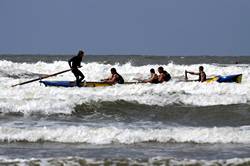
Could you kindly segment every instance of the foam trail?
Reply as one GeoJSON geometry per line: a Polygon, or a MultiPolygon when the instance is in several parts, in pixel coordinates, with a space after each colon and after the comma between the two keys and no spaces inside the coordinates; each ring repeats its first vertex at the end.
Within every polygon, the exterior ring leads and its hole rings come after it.
{"type": "Polygon", "coordinates": [[[50,127],[18,128],[12,127],[0,127],[0,140],[9,142],[16,141],[26,141],[30,142],[47,141],[69,143],[79,143],[102,144],[120,143],[127,144],[131,144],[136,143],[153,141],[163,143],[171,142],[184,143],[188,142],[199,143],[250,143],[250,126],[234,127],[216,127],[212,128],[198,127],[168,127],[160,129],[148,128],[130,128],[108,127],[99,127],[77,126],[61,126],[52,128],[50,127]]]}

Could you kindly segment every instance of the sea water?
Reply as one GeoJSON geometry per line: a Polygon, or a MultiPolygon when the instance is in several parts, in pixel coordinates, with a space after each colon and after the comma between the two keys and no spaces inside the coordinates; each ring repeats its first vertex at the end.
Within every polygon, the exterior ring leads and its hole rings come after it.
{"type": "MultiPolygon", "coordinates": [[[[71,55],[0,55],[0,164],[26,165],[33,164],[46,165],[50,164],[81,165],[87,164],[110,165],[122,164],[131,165],[135,164],[144,165],[181,165],[186,164],[209,165],[221,164],[227,165],[250,164],[250,71],[250,57],[232,57],[208,56],[192,57],[170,56],[138,56],[134,55],[126,56],[117,55],[103,56],[87,56],[83,61],[81,70],[84,74],[86,81],[98,81],[109,76],[111,67],[115,67],[125,80],[130,82],[140,79],[147,79],[150,75],[149,70],[152,68],[157,69],[160,65],[172,75],[172,80],[162,84],[144,84],[116,85],[108,87],[84,88],[73,87],[69,88],[57,87],[46,87],[38,82],[34,82],[26,85],[11,87],[11,85],[68,69],[68,60],[71,55]],[[243,74],[242,83],[210,83],[184,82],[184,70],[197,71],[200,65],[204,66],[207,76],[239,74],[243,74]]],[[[74,81],[74,77],[71,71],[45,80],[65,80],[74,81]]],[[[189,76],[190,79],[197,79],[197,76],[189,76]]]]}

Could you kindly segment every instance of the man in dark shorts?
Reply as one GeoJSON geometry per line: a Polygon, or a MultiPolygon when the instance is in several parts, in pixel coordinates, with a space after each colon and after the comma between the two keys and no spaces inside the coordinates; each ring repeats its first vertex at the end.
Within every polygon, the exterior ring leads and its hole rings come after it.
{"type": "Polygon", "coordinates": [[[75,75],[76,79],[76,85],[79,86],[80,86],[81,81],[85,78],[83,74],[78,68],[82,67],[81,66],[81,62],[84,56],[84,52],[81,50],[80,49],[77,55],[77,56],[72,57],[68,62],[73,74],[75,75]]]}
{"type": "Polygon", "coordinates": [[[171,79],[171,75],[166,71],[165,71],[163,67],[160,66],[158,69],[159,74],[158,81],[160,83],[169,81],[171,79]]]}
{"type": "Polygon", "coordinates": [[[122,76],[119,74],[117,72],[115,68],[111,68],[111,76],[109,78],[101,80],[102,81],[106,83],[116,84],[116,83],[120,84],[124,84],[124,80],[122,76]]]}
{"type": "Polygon", "coordinates": [[[198,80],[196,80],[194,81],[205,82],[206,80],[206,73],[204,71],[204,67],[203,66],[199,66],[199,72],[195,72],[185,71],[185,79],[188,80],[187,75],[187,73],[194,75],[198,75],[199,76],[198,80]]]}

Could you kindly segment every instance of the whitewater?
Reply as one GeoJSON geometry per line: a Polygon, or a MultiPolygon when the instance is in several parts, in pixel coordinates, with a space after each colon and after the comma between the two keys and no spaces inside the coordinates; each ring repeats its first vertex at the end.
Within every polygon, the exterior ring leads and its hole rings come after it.
{"type": "MultiPolygon", "coordinates": [[[[65,88],[51,87],[47,88],[36,82],[25,85],[12,88],[11,85],[31,79],[36,78],[40,75],[49,74],[68,69],[68,62],[56,61],[52,63],[38,62],[33,64],[23,63],[15,63],[8,61],[0,61],[0,80],[2,83],[0,89],[2,99],[0,103],[1,112],[18,112],[27,113],[38,112],[46,114],[60,113],[69,114],[72,112],[76,104],[87,103],[93,101],[111,101],[122,100],[142,104],[163,106],[176,104],[198,106],[204,106],[221,105],[249,103],[250,97],[250,79],[249,74],[250,70],[248,66],[241,66],[233,65],[225,67],[221,67],[216,65],[203,64],[191,65],[179,65],[171,63],[162,66],[172,75],[173,79],[169,82],[155,85],[149,84],[117,85],[111,87],[89,88],[65,88]],[[183,76],[184,70],[197,71],[198,65],[203,65],[208,75],[218,75],[243,74],[242,84],[214,83],[184,82],[183,76]]],[[[149,77],[149,70],[152,68],[158,69],[159,65],[132,66],[130,63],[119,65],[101,64],[93,62],[94,63],[83,64],[81,70],[84,74],[87,81],[100,81],[100,79],[107,78],[110,74],[110,69],[113,67],[117,68],[118,72],[124,77],[125,81],[136,81],[133,79],[145,79],[149,77]]],[[[50,78],[45,80],[68,80],[73,81],[75,76],[69,72],[58,76],[50,78]]]]}
{"type": "Polygon", "coordinates": [[[228,127],[221,128],[213,127],[215,128],[174,127],[164,127],[156,129],[152,128],[138,127],[128,128],[124,128],[124,126],[120,128],[109,126],[102,127],[74,126],[48,127],[17,128],[9,127],[0,127],[0,141],[5,142],[18,142],[22,141],[35,142],[47,141],[51,142],[74,143],[104,144],[110,144],[117,143],[130,144],[147,142],[151,142],[168,143],[168,142],[185,143],[191,142],[192,143],[208,143],[212,144],[217,143],[250,143],[250,126],[244,126],[236,128],[228,127]]]}
{"type": "MultiPolygon", "coordinates": [[[[42,61],[32,60],[33,56],[28,56],[29,61],[21,56],[19,60],[11,60],[12,56],[0,60],[0,163],[15,163],[19,165],[36,163],[41,164],[49,162],[70,164],[72,162],[78,164],[83,162],[91,164],[96,163],[103,165],[107,161],[115,163],[123,163],[125,160],[127,164],[138,163],[151,165],[156,162],[165,163],[172,163],[172,165],[191,164],[206,165],[220,163],[231,164],[248,163],[250,155],[250,113],[249,109],[250,97],[250,67],[248,62],[239,64],[227,63],[227,58],[214,57],[215,63],[209,63],[196,59],[196,63],[190,63],[194,59],[186,57],[187,63],[180,57],[169,57],[161,62],[160,57],[152,58],[134,56],[135,61],[123,61],[126,57],[112,57],[106,61],[100,60],[101,56],[88,61],[83,61],[81,70],[85,76],[85,81],[98,81],[109,76],[111,67],[115,67],[127,82],[134,82],[139,79],[147,79],[150,75],[149,71],[152,67],[156,70],[160,65],[171,74],[173,80],[160,84],[139,84],[117,85],[106,87],[72,87],[68,88],[60,87],[46,87],[38,81],[20,86],[12,87],[10,86],[16,84],[68,69],[67,58],[53,57],[48,61],[42,61]],[[204,66],[207,76],[242,74],[242,83],[214,83],[184,82],[184,70],[197,71],[200,65],[204,66]],[[141,63],[145,60],[150,63],[141,63]],[[221,62],[217,63],[218,58],[221,62]]],[[[70,72],[66,72],[55,77],[51,77],[44,80],[65,81],[75,81],[74,75],[70,72]]],[[[189,75],[190,80],[198,77],[189,75]]],[[[214,58],[210,57],[209,62],[214,58]]]]}

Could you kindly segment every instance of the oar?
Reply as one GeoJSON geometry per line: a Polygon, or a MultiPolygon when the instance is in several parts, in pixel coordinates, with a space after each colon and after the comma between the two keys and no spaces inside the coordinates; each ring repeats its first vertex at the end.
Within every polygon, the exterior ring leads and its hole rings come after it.
{"type": "Polygon", "coordinates": [[[15,86],[27,84],[32,82],[36,81],[50,77],[55,76],[59,74],[65,73],[66,72],[71,71],[71,69],[67,69],[69,70],[66,70],[59,72],[49,75],[43,76],[42,77],[31,80],[24,82],[13,85],[10,87],[15,87],[15,86]]]}
{"type": "Polygon", "coordinates": [[[185,81],[188,81],[187,70],[185,70],[185,81]]]}

